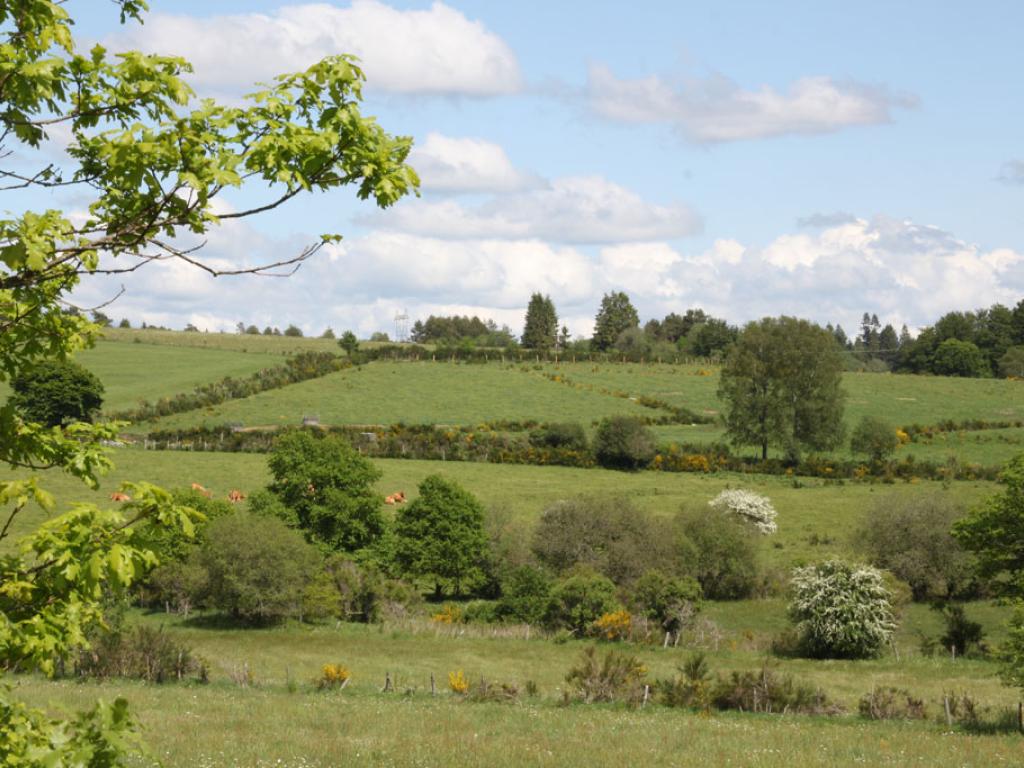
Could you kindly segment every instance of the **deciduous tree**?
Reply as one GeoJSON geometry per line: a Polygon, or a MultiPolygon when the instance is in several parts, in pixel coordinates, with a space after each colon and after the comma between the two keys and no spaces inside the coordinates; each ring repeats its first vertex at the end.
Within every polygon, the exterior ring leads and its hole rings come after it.
{"type": "Polygon", "coordinates": [[[841,386],[842,361],[832,334],[807,321],[789,317],[764,319],[747,325],[730,351],[723,366],[718,393],[725,405],[726,432],[734,444],[760,446],[762,459],[767,459],[769,446],[775,445],[783,449],[789,458],[796,459],[801,449],[826,450],[838,446],[844,437],[843,410],[845,394],[841,386]]]}

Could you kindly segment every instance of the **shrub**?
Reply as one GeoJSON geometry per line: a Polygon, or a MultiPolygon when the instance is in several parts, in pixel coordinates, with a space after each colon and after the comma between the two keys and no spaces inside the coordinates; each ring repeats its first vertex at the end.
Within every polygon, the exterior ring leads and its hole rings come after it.
{"type": "Polygon", "coordinates": [[[670,707],[689,708],[706,712],[710,710],[712,680],[704,653],[697,652],[691,655],[683,665],[678,668],[679,674],[672,680],[659,680],[656,685],[656,689],[663,704],[670,707]]]}
{"type": "Polygon", "coordinates": [[[367,623],[379,621],[383,614],[405,613],[422,598],[413,586],[400,581],[387,579],[373,563],[358,563],[349,556],[340,553],[328,557],[325,561],[323,571],[316,576],[304,593],[304,612],[307,618],[319,618],[334,617],[342,620],[367,623]]]}
{"type": "Polygon", "coordinates": [[[502,585],[502,595],[496,606],[496,614],[498,618],[512,622],[519,622],[536,625],[541,623],[547,609],[552,587],[550,580],[544,572],[532,566],[524,565],[512,571],[502,585]]]}
{"type": "Polygon", "coordinates": [[[698,612],[701,593],[700,585],[694,580],[689,578],[676,579],[672,578],[657,570],[649,570],[638,579],[634,587],[631,601],[639,613],[658,624],[664,631],[677,635],[698,612]]]}
{"type": "Polygon", "coordinates": [[[594,452],[598,463],[607,468],[630,470],[636,470],[650,463],[656,453],[656,443],[654,435],[639,418],[627,416],[614,416],[605,419],[600,423],[594,437],[594,452]]]}
{"type": "Polygon", "coordinates": [[[351,674],[349,669],[341,664],[336,664],[328,663],[323,666],[320,675],[314,682],[318,690],[323,690],[336,689],[340,690],[345,688],[350,680],[351,674]]]}
{"type": "Polygon", "coordinates": [[[797,683],[792,675],[779,675],[766,661],[757,672],[733,672],[726,678],[721,678],[716,682],[711,696],[713,705],[718,709],[781,714],[791,713],[821,715],[840,714],[843,710],[841,705],[831,702],[821,690],[809,685],[797,683]]]}
{"type": "Polygon", "coordinates": [[[58,426],[77,421],[89,422],[101,407],[105,388],[96,376],[78,364],[68,361],[54,361],[42,362],[14,377],[11,382],[13,393],[10,402],[25,421],[38,423],[48,427],[58,426]]]}
{"type": "Polygon", "coordinates": [[[915,601],[973,596],[976,590],[972,557],[951,534],[952,524],[964,515],[962,509],[954,502],[937,494],[920,496],[888,496],[876,502],[855,538],[874,564],[889,571],[909,585],[915,601]]]}
{"type": "Polygon", "coordinates": [[[739,519],[750,524],[759,532],[766,535],[775,533],[777,529],[776,519],[777,514],[773,506],[768,498],[746,490],[724,490],[709,502],[709,506],[716,511],[733,515],[739,519]]]}
{"type": "Polygon", "coordinates": [[[601,639],[608,641],[628,640],[632,629],[632,616],[627,610],[618,610],[601,615],[593,624],[591,629],[592,633],[601,639]]]}
{"type": "Polygon", "coordinates": [[[471,684],[465,696],[466,701],[497,703],[511,703],[518,700],[520,693],[519,687],[513,683],[494,683],[481,678],[475,684],[471,684]]]}
{"type": "Polygon", "coordinates": [[[582,573],[571,577],[556,585],[552,591],[545,615],[544,621],[549,627],[568,629],[577,636],[583,636],[598,618],[617,609],[614,584],[603,575],[582,573]]]}
{"type": "Polygon", "coordinates": [[[966,617],[964,606],[955,604],[947,604],[936,607],[943,615],[945,626],[945,631],[940,640],[942,647],[960,656],[966,655],[973,650],[984,651],[982,643],[985,634],[981,623],[970,620],[966,617]]]}
{"type": "Polygon", "coordinates": [[[589,448],[585,432],[580,423],[550,423],[531,432],[529,438],[530,444],[536,447],[585,451],[589,448]]]}
{"type": "Polygon", "coordinates": [[[449,672],[448,677],[448,683],[451,691],[457,694],[463,695],[468,692],[470,685],[468,680],[462,670],[449,672]]]}
{"type": "Polygon", "coordinates": [[[757,582],[759,570],[756,538],[748,526],[733,517],[697,510],[682,513],[680,520],[683,539],[681,547],[683,560],[699,583],[705,597],[716,600],[740,599],[750,596],[757,582]]]}
{"type": "Polygon", "coordinates": [[[611,650],[604,655],[603,659],[599,659],[596,647],[588,647],[583,653],[579,665],[571,669],[565,678],[569,688],[565,696],[585,703],[606,702],[623,702],[635,705],[642,701],[645,678],[647,670],[641,661],[635,657],[611,650]]]}
{"type": "Polygon", "coordinates": [[[990,374],[989,366],[981,350],[974,343],[953,338],[948,338],[940,343],[935,350],[932,360],[932,371],[939,375],[970,377],[978,377],[990,374]]]}
{"type": "Polygon", "coordinates": [[[639,510],[627,499],[616,497],[580,496],[557,502],[543,512],[534,532],[532,548],[535,556],[543,564],[559,575],[582,565],[605,574],[617,584],[627,584],[639,577],[645,568],[667,566],[672,557],[671,538],[664,529],[664,523],[639,510]]]}
{"type": "Polygon", "coordinates": [[[244,621],[261,623],[278,621],[287,617],[302,618],[302,595],[321,562],[318,551],[278,519],[257,517],[242,511],[211,522],[207,529],[207,539],[196,554],[197,561],[208,573],[209,602],[212,606],[244,621]]]}
{"type": "Polygon", "coordinates": [[[795,570],[792,577],[793,597],[789,607],[790,617],[796,624],[804,652],[813,657],[836,658],[864,658],[876,655],[895,630],[889,595],[880,572],[869,566],[852,565],[838,560],[832,560],[795,570]]]}
{"type": "Polygon", "coordinates": [[[888,422],[866,414],[860,421],[852,433],[850,446],[853,453],[867,455],[873,462],[880,462],[893,454],[900,443],[895,427],[888,422]]]}
{"type": "Polygon", "coordinates": [[[906,690],[893,687],[874,688],[862,697],[858,705],[858,710],[861,717],[871,720],[918,720],[927,718],[926,708],[923,700],[914,697],[906,690]]]}
{"type": "Polygon", "coordinates": [[[191,650],[160,629],[142,626],[125,629],[117,623],[112,631],[104,632],[94,639],[90,648],[81,651],[76,661],[76,669],[80,675],[101,678],[114,677],[137,678],[153,684],[182,679],[192,675],[205,682],[208,674],[204,662],[192,654],[191,650]]]}

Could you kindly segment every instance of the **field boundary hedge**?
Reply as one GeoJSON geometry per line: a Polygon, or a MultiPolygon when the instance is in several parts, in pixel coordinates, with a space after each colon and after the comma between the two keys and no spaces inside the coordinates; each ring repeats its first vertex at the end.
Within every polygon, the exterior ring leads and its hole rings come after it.
{"type": "MultiPolygon", "coordinates": [[[[364,455],[375,458],[481,462],[587,468],[599,465],[591,449],[572,449],[531,445],[527,431],[546,427],[542,422],[494,422],[471,426],[408,425],[361,425],[240,429],[225,425],[148,433],[141,447],[146,449],[260,453],[268,452],[277,436],[291,430],[307,428],[345,437],[364,455]]],[[[952,457],[945,462],[919,461],[911,455],[898,460],[867,462],[810,456],[795,464],[778,459],[763,460],[736,455],[725,444],[693,445],[673,443],[661,446],[653,459],[644,469],[648,471],[712,473],[729,472],[797,477],[813,477],[831,481],[910,482],[923,479],[940,481],[963,480],[996,480],[1001,467],[961,462],[952,457]]]]}

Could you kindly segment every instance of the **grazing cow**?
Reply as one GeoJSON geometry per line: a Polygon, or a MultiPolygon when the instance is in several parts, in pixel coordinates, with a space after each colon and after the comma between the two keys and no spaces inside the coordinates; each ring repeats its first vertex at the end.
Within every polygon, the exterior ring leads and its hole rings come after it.
{"type": "Polygon", "coordinates": [[[207,498],[212,498],[212,493],[200,484],[196,483],[191,483],[191,489],[199,493],[207,498]]]}
{"type": "Polygon", "coordinates": [[[405,503],[406,499],[405,496],[404,491],[399,491],[385,497],[385,505],[392,505],[405,503]]]}
{"type": "Polygon", "coordinates": [[[127,494],[122,492],[114,492],[110,494],[110,500],[117,502],[126,502],[131,501],[131,497],[127,494]]]}
{"type": "Polygon", "coordinates": [[[242,501],[246,499],[246,495],[238,490],[231,490],[228,495],[228,500],[233,503],[237,503],[242,501]]]}

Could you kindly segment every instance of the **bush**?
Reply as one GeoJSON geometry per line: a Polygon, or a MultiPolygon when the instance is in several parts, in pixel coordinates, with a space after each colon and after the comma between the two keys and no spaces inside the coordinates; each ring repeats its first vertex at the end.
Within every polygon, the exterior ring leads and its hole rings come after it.
{"type": "Polygon", "coordinates": [[[640,660],[635,657],[611,650],[606,653],[603,659],[599,659],[596,647],[589,647],[583,653],[579,665],[571,669],[565,679],[570,688],[566,693],[566,697],[585,703],[608,702],[623,702],[635,705],[642,701],[645,678],[647,670],[640,660]]]}
{"type": "Polygon", "coordinates": [[[694,709],[706,712],[710,710],[712,681],[704,653],[697,652],[691,655],[679,670],[677,677],[670,680],[659,680],[655,686],[661,702],[667,706],[694,709]]]}
{"type": "Polygon", "coordinates": [[[813,657],[834,658],[865,658],[877,655],[884,643],[888,641],[896,628],[889,597],[880,571],[868,566],[855,566],[835,559],[823,563],[794,570],[792,579],[793,597],[789,607],[790,617],[796,624],[804,653],[813,657]]]}
{"type": "Polygon", "coordinates": [[[538,560],[558,575],[577,567],[583,566],[605,574],[617,584],[630,584],[646,569],[652,567],[669,567],[672,559],[671,538],[662,522],[639,510],[628,499],[617,497],[580,496],[557,502],[543,512],[534,532],[532,548],[538,560]]]}
{"type": "Polygon", "coordinates": [[[347,686],[351,678],[350,670],[342,664],[336,664],[328,663],[322,667],[320,676],[313,682],[318,690],[343,689],[347,686]]]}
{"type": "Polygon", "coordinates": [[[303,614],[303,593],[322,562],[317,550],[306,542],[299,533],[289,528],[280,520],[254,516],[241,511],[211,522],[207,530],[207,540],[195,555],[198,564],[206,570],[208,582],[208,599],[211,606],[244,621],[260,623],[274,622],[289,617],[301,618],[303,614]]]}
{"type": "Polygon", "coordinates": [[[698,612],[701,593],[700,585],[694,580],[689,578],[676,579],[672,578],[657,570],[649,570],[638,579],[634,587],[631,602],[640,614],[653,621],[664,631],[677,635],[698,612]]]}
{"type": "Polygon", "coordinates": [[[684,561],[700,584],[704,597],[715,600],[743,599],[750,596],[756,586],[759,572],[757,542],[749,526],[730,516],[698,510],[690,513],[684,512],[680,519],[683,536],[682,548],[684,561]]]}
{"type": "Polygon", "coordinates": [[[900,443],[895,428],[891,423],[866,414],[859,422],[853,432],[850,445],[852,453],[866,455],[874,462],[880,462],[893,454],[900,443]]]}
{"type": "Polygon", "coordinates": [[[588,447],[585,431],[579,423],[550,423],[531,432],[529,438],[530,443],[533,447],[586,451],[588,447]]]}
{"type": "Polygon", "coordinates": [[[908,497],[900,495],[889,496],[876,502],[855,538],[874,564],[889,571],[908,584],[916,601],[974,596],[976,592],[973,558],[950,533],[953,523],[963,516],[963,509],[952,501],[937,494],[908,497]]]}
{"type": "Polygon", "coordinates": [[[78,364],[68,361],[44,361],[12,378],[11,385],[13,392],[11,403],[25,421],[38,423],[48,427],[59,426],[76,421],[90,422],[102,405],[104,387],[96,376],[78,364]]]}
{"type": "Polygon", "coordinates": [[[768,498],[746,490],[736,489],[722,491],[714,499],[709,502],[709,506],[716,511],[733,515],[737,518],[753,526],[759,533],[767,535],[775,533],[777,529],[776,518],[778,514],[768,498]]]}
{"type": "Polygon", "coordinates": [[[532,566],[525,565],[513,570],[502,584],[502,594],[496,605],[496,616],[502,620],[537,625],[541,623],[547,610],[552,588],[550,580],[544,572],[532,566]]]}
{"type": "Polygon", "coordinates": [[[205,682],[208,674],[204,663],[192,654],[191,650],[160,629],[141,626],[125,629],[118,624],[112,631],[104,632],[93,640],[91,647],[80,652],[76,662],[76,669],[81,676],[106,678],[111,677],[137,678],[153,684],[179,680],[192,675],[205,682]]]}
{"type": "Polygon", "coordinates": [[[581,573],[571,577],[556,585],[553,590],[545,613],[544,622],[550,628],[566,628],[578,637],[585,635],[590,629],[592,624],[603,615],[616,610],[618,606],[615,595],[615,586],[609,579],[598,574],[581,573]]]}
{"type": "Polygon", "coordinates": [[[940,640],[943,649],[949,650],[960,656],[968,655],[971,651],[985,651],[982,642],[985,634],[981,623],[969,620],[966,616],[964,606],[951,604],[935,607],[943,614],[945,625],[945,631],[940,640]]]}
{"type": "Polygon", "coordinates": [[[875,688],[863,696],[858,705],[858,710],[861,717],[871,720],[921,720],[927,717],[926,708],[923,700],[914,697],[905,690],[893,687],[875,688]]]}
{"type": "Polygon", "coordinates": [[[614,416],[605,419],[599,424],[594,439],[594,452],[599,465],[608,468],[630,470],[635,470],[645,466],[652,461],[656,453],[656,441],[654,435],[639,418],[627,416],[614,416]]]}
{"type": "Polygon", "coordinates": [[[932,360],[932,369],[935,374],[940,375],[967,377],[979,377],[988,375],[991,371],[982,351],[974,343],[952,338],[948,338],[939,344],[934,353],[932,360]]]}
{"type": "Polygon", "coordinates": [[[840,714],[843,710],[841,705],[831,702],[821,690],[809,685],[797,683],[792,675],[780,675],[766,663],[757,672],[734,672],[728,677],[717,680],[712,693],[712,703],[717,709],[780,714],[793,713],[819,715],[840,714]]]}

